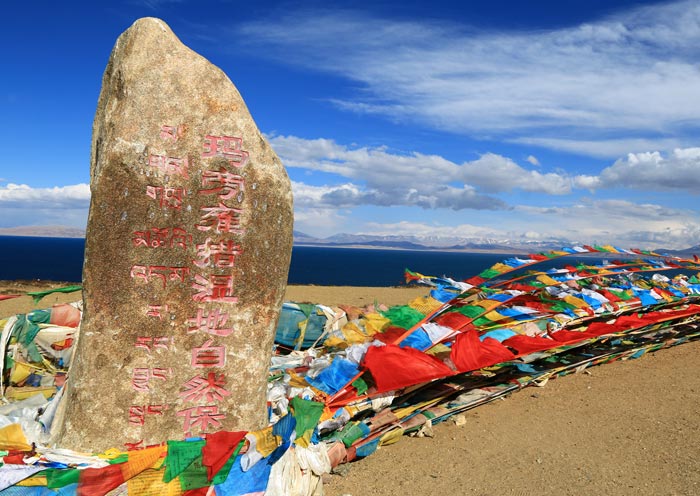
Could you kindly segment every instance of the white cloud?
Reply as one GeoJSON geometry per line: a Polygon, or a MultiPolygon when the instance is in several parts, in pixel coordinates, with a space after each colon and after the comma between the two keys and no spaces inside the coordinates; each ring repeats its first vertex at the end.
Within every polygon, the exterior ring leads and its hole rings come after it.
{"type": "Polygon", "coordinates": [[[686,248],[700,243],[700,221],[696,212],[669,208],[653,204],[641,204],[620,200],[583,201],[572,205],[547,207],[515,206],[507,217],[502,217],[500,222],[491,225],[485,220],[485,225],[465,224],[446,225],[447,219],[443,217],[441,224],[421,222],[369,223],[361,230],[361,234],[408,236],[415,236],[447,245],[468,239],[483,241],[487,240],[497,242],[505,240],[524,243],[535,241],[557,242],[563,245],[609,243],[625,248],[686,248]]]}
{"type": "Polygon", "coordinates": [[[526,159],[529,163],[535,166],[539,166],[541,165],[539,161],[535,156],[531,155],[529,155],[526,159]]]}
{"type": "Polygon", "coordinates": [[[544,207],[520,206],[514,207],[514,217],[531,230],[576,242],[591,243],[612,243],[623,247],[686,248],[700,243],[700,219],[696,211],[671,208],[655,204],[636,203],[625,200],[587,200],[568,206],[544,207]]]}
{"type": "Polygon", "coordinates": [[[573,203],[556,204],[556,198],[577,188],[592,190],[607,188],[661,188],[700,191],[700,149],[678,149],[666,158],[657,152],[633,154],[603,170],[600,175],[567,176],[559,173],[545,173],[520,167],[508,158],[493,154],[485,154],[476,160],[458,165],[441,157],[417,154],[399,155],[388,152],[386,148],[349,148],[328,140],[305,140],[294,137],[274,137],[270,140],[288,166],[333,174],[343,179],[339,184],[312,185],[297,181],[293,182],[296,209],[303,211],[304,232],[326,235],[349,229],[342,223],[354,223],[359,234],[420,236],[446,246],[465,238],[494,241],[507,239],[521,242],[542,241],[572,243],[612,243],[623,247],[662,248],[685,248],[700,243],[700,219],[697,212],[648,203],[635,203],[624,199],[584,200],[573,203]],[[482,225],[461,223],[459,216],[445,212],[439,214],[439,224],[423,221],[435,217],[430,214],[412,214],[414,221],[392,222],[365,222],[350,212],[338,217],[332,213],[364,205],[383,206],[394,205],[459,210],[463,209],[506,208],[499,200],[481,193],[509,192],[515,189],[541,192],[545,206],[522,205],[509,208],[508,214],[484,211],[478,215],[482,225]],[[453,185],[465,180],[461,189],[453,185]]]}
{"type": "Polygon", "coordinates": [[[370,222],[366,223],[365,228],[358,234],[387,235],[405,235],[432,236],[444,238],[451,237],[470,237],[481,236],[485,237],[492,236],[503,235],[504,233],[490,227],[486,227],[469,224],[460,224],[455,226],[426,224],[425,223],[410,221],[401,221],[396,223],[388,223],[370,222]]]}
{"type": "Polygon", "coordinates": [[[555,195],[569,194],[574,180],[563,174],[542,172],[523,168],[510,159],[496,154],[486,153],[474,161],[458,164],[436,155],[426,155],[415,152],[408,154],[389,153],[386,148],[348,147],[327,139],[308,140],[291,136],[272,136],[270,142],[287,168],[298,168],[332,174],[342,178],[342,184],[315,186],[297,182],[294,186],[295,201],[302,206],[319,205],[345,207],[361,205],[390,206],[394,205],[417,206],[424,208],[471,209],[493,210],[506,208],[506,204],[491,194],[520,190],[555,195]]]}
{"type": "MultiPolygon", "coordinates": [[[[700,217],[696,210],[685,210],[649,203],[635,203],[621,198],[612,200],[586,199],[572,202],[572,196],[562,196],[578,188],[594,190],[606,188],[662,189],[694,194],[700,191],[700,148],[675,149],[670,155],[654,152],[631,154],[617,161],[597,175],[570,176],[528,169],[501,155],[485,154],[475,160],[459,164],[435,155],[391,153],[386,147],[348,147],[327,139],[309,140],[293,137],[274,136],[270,140],[287,166],[307,171],[311,176],[300,174],[292,183],[295,202],[295,229],[317,236],[325,236],[343,231],[371,234],[409,234],[449,239],[464,238],[530,240],[565,240],[584,243],[609,242],[626,247],[658,247],[683,248],[700,243],[700,217]],[[519,190],[540,192],[543,206],[509,206],[492,194],[519,190]],[[376,206],[421,207],[410,210],[411,222],[382,222],[376,206]],[[465,223],[463,209],[481,210],[465,223]],[[308,184],[320,179],[327,184],[308,184]]],[[[87,184],[43,188],[11,183],[0,186],[0,227],[60,224],[84,228],[91,194],[87,184]]]]}
{"type": "Polygon", "coordinates": [[[295,201],[294,218],[294,229],[309,235],[320,237],[325,237],[339,232],[348,221],[347,216],[342,214],[341,211],[331,208],[314,207],[310,208],[300,207],[295,201]]]}
{"type": "Polygon", "coordinates": [[[599,176],[583,175],[579,175],[574,177],[573,182],[575,187],[589,190],[590,191],[594,191],[601,187],[601,182],[599,176]]]}
{"type": "Polygon", "coordinates": [[[0,227],[34,226],[39,225],[60,225],[84,228],[86,224],[90,197],[90,192],[88,184],[83,184],[46,188],[34,188],[24,184],[10,183],[0,187],[0,227]]]}
{"type": "Polygon", "coordinates": [[[498,137],[598,156],[619,156],[623,142],[639,144],[624,151],[662,148],[662,143],[676,144],[667,136],[681,136],[700,114],[700,51],[700,2],[690,0],[642,7],[582,25],[547,31],[490,32],[447,23],[401,21],[376,18],[358,12],[306,11],[238,26],[237,38],[284,62],[337,74],[364,86],[351,100],[330,96],[344,109],[385,115],[393,119],[412,119],[436,128],[476,136],[498,137]],[[618,141],[610,141],[610,131],[614,131],[618,141]]]}
{"type": "Polygon", "coordinates": [[[486,210],[505,208],[505,204],[500,200],[476,193],[473,188],[466,186],[460,189],[455,187],[442,185],[430,185],[420,190],[416,188],[406,188],[374,189],[366,188],[350,183],[335,185],[314,186],[294,181],[292,183],[295,205],[307,208],[349,208],[367,205],[388,207],[393,206],[414,206],[426,209],[444,208],[455,210],[469,209],[486,210]]]}
{"type": "Polygon", "coordinates": [[[663,156],[660,152],[631,153],[624,159],[617,160],[613,165],[603,170],[599,176],[599,182],[601,186],[610,187],[624,187],[648,190],[668,190],[683,191],[696,195],[700,193],[700,148],[675,149],[669,156],[663,156]]]}
{"type": "Polygon", "coordinates": [[[52,208],[59,209],[89,208],[90,190],[88,184],[81,184],[57,187],[45,188],[34,188],[24,184],[18,184],[10,183],[0,187],[0,207],[52,208]]]}
{"type": "Polygon", "coordinates": [[[551,195],[559,195],[571,193],[572,180],[566,175],[555,173],[542,173],[538,171],[524,169],[508,158],[488,152],[475,161],[462,163],[461,167],[460,176],[464,179],[488,192],[506,192],[515,189],[521,189],[525,191],[545,193],[551,195]]]}
{"type": "Polygon", "coordinates": [[[681,145],[680,139],[668,138],[647,139],[639,138],[590,140],[574,139],[520,137],[509,141],[514,143],[537,146],[545,148],[555,149],[598,158],[616,158],[627,154],[631,151],[635,152],[649,150],[671,150],[681,145]]]}

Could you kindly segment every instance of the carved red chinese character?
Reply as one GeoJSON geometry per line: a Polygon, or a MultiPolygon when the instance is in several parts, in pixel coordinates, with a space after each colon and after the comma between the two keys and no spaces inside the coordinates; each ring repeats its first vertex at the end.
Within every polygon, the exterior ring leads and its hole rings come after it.
{"type": "Polygon", "coordinates": [[[193,348],[191,354],[191,366],[195,368],[202,368],[221,367],[225,366],[226,356],[225,346],[212,346],[212,340],[208,340],[200,347],[193,348]]]}
{"type": "Polygon", "coordinates": [[[154,347],[157,349],[162,349],[169,350],[173,343],[173,338],[164,336],[162,337],[158,337],[154,338],[154,347]]]}
{"type": "Polygon", "coordinates": [[[177,227],[173,228],[159,228],[153,227],[144,231],[134,231],[132,235],[132,242],[135,247],[142,246],[149,248],[157,248],[178,246],[186,249],[192,241],[192,235],[187,233],[185,229],[177,227]]]}
{"type": "Polygon", "coordinates": [[[180,280],[178,281],[185,282],[185,276],[189,274],[190,270],[189,267],[169,267],[169,279],[175,281],[180,280]]]}
{"type": "Polygon", "coordinates": [[[165,125],[161,125],[160,136],[163,139],[170,140],[175,142],[184,135],[185,127],[184,125],[175,126],[165,125]]]}
{"type": "Polygon", "coordinates": [[[133,425],[144,425],[146,415],[163,415],[166,409],[167,409],[167,405],[162,404],[158,405],[137,406],[135,405],[130,407],[128,415],[129,417],[129,423],[133,425]]]}
{"type": "Polygon", "coordinates": [[[182,205],[182,199],[186,194],[186,190],[183,188],[177,188],[146,185],[146,194],[151,198],[159,200],[159,206],[162,207],[180,210],[182,205]]]}
{"type": "Polygon", "coordinates": [[[185,383],[183,385],[184,390],[178,394],[186,401],[197,402],[205,398],[209,402],[220,402],[225,396],[230,396],[230,392],[225,389],[226,380],[224,374],[216,374],[213,372],[209,372],[207,377],[195,376],[185,383]]]}
{"type": "Polygon", "coordinates": [[[148,392],[150,388],[148,383],[150,378],[150,370],[147,368],[135,368],[132,373],[132,386],[134,390],[142,392],[148,392]]]}
{"type": "Polygon", "coordinates": [[[168,406],[166,405],[161,404],[159,405],[148,405],[146,409],[146,414],[151,415],[163,415],[168,406]]]}
{"type": "Polygon", "coordinates": [[[152,345],[153,345],[153,338],[151,337],[137,337],[136,340],[135,347],[137,348],[141,348],[145,349],[148,353],[150,353],[152,345]]]}
{"type": "Polygon", "coordinates": [[[242,253],[240,245],[231,240],[227,240],[216,242],[212,242],[211,238],[207,238],[203,244],[197,244],[197,259],[192,262],[202,268],[210,266],[220,268],[230,268],[234,267],[235,257],[242,253]]]}
{"type": "Polygon", "coordinates": [[[131,451],[138,450],[145,448],[145,446],[143,441],[142,439],[138,441],[131,443],[124,443],[125,448],[127,451],[131,451]]]}
{"type": "Polygon", "coordinates": [[[166,444],[165,442],[157,444],[150,444],[146,445],[142,439],[135,442],[130,442],[124,443],[124,448],[125,446],[126,451],[130,451],[146,449],[155,447],[159,446],[163,446],[166,444]]]}
{"type": "Polygon", "coordinates": [[[142,246],[149,247],[150,245],[149,241],[150,233],[146,231],[135,231],[132,235],[132,242],[135,247],[142,246]]]}
{"type": "Polygon", "coordinates": [[[210,334],[224,337],[229,335],[235,330],[232,328],[224,328],[230,315],[226,312],[222,312],[218,309],[212,310],[206,313],[203,309],[199,308],[195,317],[188,319],[189,328],[187,332],[191,334],[200,331],[210,334]]]}
{"type": "Polygon", "coordinates": [[[150,266],[135,265],[132,266],[130,274],[132,278],[138,278],[142,279],[147,283],[156,278],[160,279],[164,289],[168,280],[185,282],[185,276],[189,274],[189,267],[183,267],[150,266]]]}
{"type": "Polygon", "coordinates": [[[241,209],[230,207],[221,202],[216,206],[200,207],[204,213],[200,219],[200,224],[195,224],[198,230],[204,231],[208,231],[213,228],[217,233],[226,233],[243,234],[244,232],[240,224],[241,209]]]}
{"type": "Polygon", "coordinates": [[[162,282],[163,288],[166,288],[167,278],[166,274],[168,274],[170,267],[162,266],[147,266],[147,281],[153,278],[160,278],[162,282]]]}
{"type": "Polygon", "coordinates": [[[183,248],[187,248],[188,244],[192,242],[192,235],[188,234],[185,229],[176,227],[172,229],[172,235],[171,239],[170,246],[178,246],[183,248]]]}
{"type": "Polygon", "coordinates": [[[172,375],[172,369],[156,368],[134,368],[132,375],[132,386],[134,390],[141,392],[150,392],[150,379],[156,379],[166,381],[168,377],[172,375]]]}
{"type": "Polygon", "coordinates": [[[136,277],[143,278],[147,283],[154,278],[160,278],[164,289],[166,286],[167,279],[166,275],[169,268],[165,266],[135,266],[132,269],[132,277],[136,277]],[[137,268],[136,273],[134,276],[134,268],[137,268]]]}
{"type": "Polygon", "coordinates": [[[163,319],[163,314],[169,311],[168,305],[148,305],[148,309],[146,313],[147,316],[157,318],[161,320],[163,319]]]}
{"type": "Polygon", "coordinates": [[[138,338],[137,336],[135,346],[137,348],[143,348],[149,353],[151,352],[151,348],[153,347],[161,349],[169,350],[170,346],[172,345],[173,339],[172,337],[147,337],[143,336],[138,338]]]}
{"type": "Polygon", "coordinates": [[[144,425],[146,415],[163,415],[168,405],[160,404],[158,405],[149,405],[145,406],[135,405],[130,406],[128,414],[129,423],[133,425],[144,425]]]}
{"type": "Polygon", "coordinates": [[[132,266],[130,274],[132,278],[141,278],[148,283],[148,279],[147,270],[146,266],[139,265],[135,265],[133,266],[132,266]]]}
{"type": "Polygon", "coordinates": [[[216,193],[222,199],[231,199],[238,193],[244,192],[244,178],[238,174],[234,174],[221,167],[219,171],[207,170],[202,173],[202,186],[209,188],[198,191],[201,194],[212,194],[216,193]]]}
{"type": "Polygon", "coordinates": [[[216,429],[222,426],[221,422],[225,417],[224,413],[220,413],[217,405],[210,405],[206,406],[196,406],[176,412],[178,416],[184,417],[183,431],[186,435],[190,435],[193,428],[198,428],[200,432],[204,432],[211,427],[216,429]]]}
{"type": "Polygon", "coordinates": [[[154,167],[164,174],[179,175],[188,178],[188,158],[182,158],[170,157],[163,155],[159,155],[151,154],[148,161],[149,166],[154,167]]]}
{"type": "Polygon", "coordinates": [[[130,406],[128,414],[129,423],[133,425],[144,425],[145,421],[145,411],[143,406],[130,406]]]}
{"type": "Polygon", "coordinates": [[[239,299],[233,295],[233,275],[211,275],[209,279],[199,274],[195,274],[195,283],[191,287],[197,291],[193,296],[193,300],[200,302],[210,302],[215,301],[236,303],[239,299]]]}
{"type": "Polygon", "coordinates": [[[236,167],[242,167],[248,162],[249,156],[248,152],[241,149],[242,143],[242,139],[237,137],[207,135],[204,140],[202,158],[217,156],[221,156],[227,159],[230,165],[236,167]]]}

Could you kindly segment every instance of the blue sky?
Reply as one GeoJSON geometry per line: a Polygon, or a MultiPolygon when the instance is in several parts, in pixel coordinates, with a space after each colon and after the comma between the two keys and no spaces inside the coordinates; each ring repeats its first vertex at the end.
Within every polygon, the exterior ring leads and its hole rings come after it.
{"type": "Polygon", "coordinates": [[[138,18],[151,15],[165,20],[184,43],[223,69],[239,89],[257,123],[288,169],[295,197],[295,230],[322,237],[337,233],[418,235],[433,238],[478,238],[619,244],[623,246],[684,248],[700,243],[700,138],[700,3],[696,1],[663,2],[606,0],[414,2],[407,1],[279,2],[120,0],[109,2],[16,2],[4,7],[0,88],[0,228],[31,225],[85,226],[89,201],[89,167],[91,127],[104,69],[116,38],[138,18]]]}

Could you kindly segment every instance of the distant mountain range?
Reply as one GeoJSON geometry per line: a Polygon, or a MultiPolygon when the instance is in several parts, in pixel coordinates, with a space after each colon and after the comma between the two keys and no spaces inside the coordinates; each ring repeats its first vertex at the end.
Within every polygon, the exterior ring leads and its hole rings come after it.
{"type": "MultiPolygon", "coordinates": [[[[386,235],[382,236],[370,235],[338,234],[325,238],[317,238],[298,231],[294,231],[294,245],[328,247],[354,247],[417,250],[459,251],[477,253],[481,252],[496,253],[521,254],[553,250],[584,243],[573,243],[569,240],[561,239],[552,239],[544,241],[524,241],[502,240],[486,238],[472,238],[386,235]]],[[[673,250],[659,249],[658,252],[681,256],[691,256],[695,254],[700,254],[700,245],[681,250],[673,250]]]]}
{"type": "Polygon", "coordinates": [[[67,238],[80,238],[85,237],[85,229],[66,226],[19,226],[21,227],[0,228],[0,235],[11,236],[29,236],[44,237],[67,238]]]}
{"type": "MultiPolygon", "coordinates": [[[[552,239],[544,241],[516,241],[505,239],[495,239],[479,237],[466,238],[456,237],[390,235],[372,235],[341,233],[325,238],[318,238],[299,231],[293,231],[294,244],[299,246],[342,247],[414,250],[430,250],[522,254],[558,249],[562,247],[577,244],[565,239],[552,239]]],[[[22,227],[0,228],[0,235],[80,238],[85,236],[85,229],[65,226],[24,226],[22,227]]],[[[680,256],[700,255],[700,244],[681,250],[672,250],[658,249],[659,252],[680,256]]]]}
{"type": "Polygon", "coordinates": [[[672,255],[683,256],[691,256],[696,255],[700,256],[700,244],[692,247],[681,250],[664,250],[664,253],[668,253],[672,255]]]}
{"type": "Polygon", "coordinates": [[[571,243],[563,240],[550,240],[546,242],[516,242],[486,238],[470,238],[426,236],[384,235],[384,236],[341,233],[325,238],[317,238],[298,231],[294,231],[294,241],[296,245],[327,247],[357,247],[414,250],[429,250],[504,253],[518,254],[559,248],[571,243]]]}

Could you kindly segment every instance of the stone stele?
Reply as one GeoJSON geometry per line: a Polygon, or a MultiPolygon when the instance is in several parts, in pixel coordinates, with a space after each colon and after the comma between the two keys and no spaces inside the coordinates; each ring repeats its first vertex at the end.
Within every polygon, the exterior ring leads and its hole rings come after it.
{"type": "Polygon", "coordinates": [[[291,185],[282,164],[259,131],[237,89],[221,70],[182,44],[167,25],[157,18],[142,18],[118,38],[105,71],[94,123],[91,158],[91,201],[87,230],[83,279],[84,314],[73,363],[51,441],[61,447],[93,452],[115,447],[143,446],[223,430],[251,430],[266,426],[266,383],[272,344],[287,280],[291,252],[293,219],[291,185]]]}

